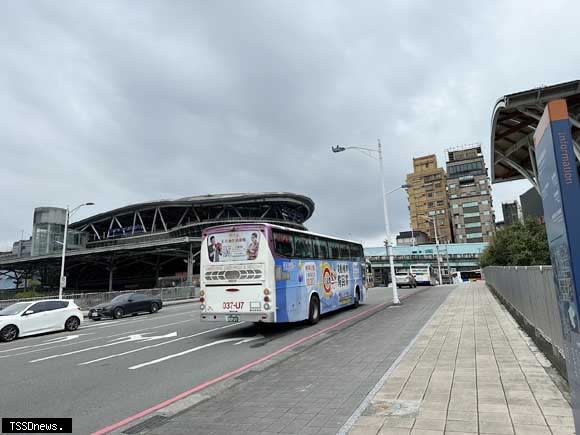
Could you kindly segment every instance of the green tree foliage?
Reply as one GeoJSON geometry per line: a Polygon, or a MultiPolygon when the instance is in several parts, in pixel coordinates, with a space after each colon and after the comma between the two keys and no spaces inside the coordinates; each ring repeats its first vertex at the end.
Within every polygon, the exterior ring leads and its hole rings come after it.
{"type": "Polygon", "coordinates": [[[493,265],[502,266],[512,266],[547,265],[551,264],[550,256],[545,226],[532,220],[523,223],[516,223],[496,232],[497,233],[481,256],[480,261],[482,267],[493,265]]]}

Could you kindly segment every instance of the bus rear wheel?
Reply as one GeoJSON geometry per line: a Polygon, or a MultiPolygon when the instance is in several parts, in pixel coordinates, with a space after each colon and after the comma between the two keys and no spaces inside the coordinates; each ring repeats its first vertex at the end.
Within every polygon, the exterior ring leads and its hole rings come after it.
{"type": "Polygon", "coordinates": [[[313,295],[310,300],[309,309],[308,324],[313,325],[319,322],[320,318],[320,303],[318,297],[315,295],[313,295]]]}

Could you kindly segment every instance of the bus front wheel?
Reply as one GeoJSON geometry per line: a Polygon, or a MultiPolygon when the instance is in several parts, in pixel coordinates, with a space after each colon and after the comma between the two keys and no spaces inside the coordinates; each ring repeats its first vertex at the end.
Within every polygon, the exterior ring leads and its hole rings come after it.
{"type": "Polygon", "coordinates": [[[315,295],[313,295],[310,300],[309,310],[308,323],[308,324],[312,325],[317,324],[320,318],[320,305],[318,297],[315,295]]]}
{"type": "Polygon", "coordinates": [[[353,303],[354,308],[355,308],[359,307],[360,303],[360,289],[357,287],[355,291],[355,295],[354,304],[353,303]]]}

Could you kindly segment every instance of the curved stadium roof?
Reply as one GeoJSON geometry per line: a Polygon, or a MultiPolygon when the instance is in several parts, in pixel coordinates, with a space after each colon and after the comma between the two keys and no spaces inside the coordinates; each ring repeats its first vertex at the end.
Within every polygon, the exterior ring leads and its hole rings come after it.
{"type": "Polygon", "coordinates": [[[313,215],[315,204],[308,196],[284,192],[273,192],[271,193],[243,193],[215,194],[185,197],[173,200],[167,199],[129,205],[101,213],[71,224],[71,228],[91,234],[89,244],[101,244],[112,239],[127,238],[149,238],[160,233],[170,237],[190,236],[199,237],[203,228],[214,225],[245,221],[274,223],[300,229],[305,229],[303,223],[313,215]]]}
{"type": "Polygon", "coordinates": [[[547,103],[557,99],[565,99],[567,102],[574,142],[574,148],[577,158],[580,157],[580,80],[577,80],[506,95],[500,98],[496,103],[493,113],[491,133],[491,155],[492,167],[491,174],[493,183],[504,182],[521,179],[528,179],[536,188],[535,165],[535,158],[533,140],[533,135],[547,103]]]}

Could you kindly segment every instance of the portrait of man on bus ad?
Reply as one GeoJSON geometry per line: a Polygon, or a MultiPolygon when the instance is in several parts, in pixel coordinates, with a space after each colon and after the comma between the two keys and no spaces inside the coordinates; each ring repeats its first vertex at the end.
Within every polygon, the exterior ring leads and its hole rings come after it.
{"type": "Polygon", "coordinates": [[[260,233],[256,231],[239,231],[237,232],[218,233],[209,235],[207,245],[209,261],[216,262],[241,261],[254,260],[258,257],[260,238],[260,233]]]}

